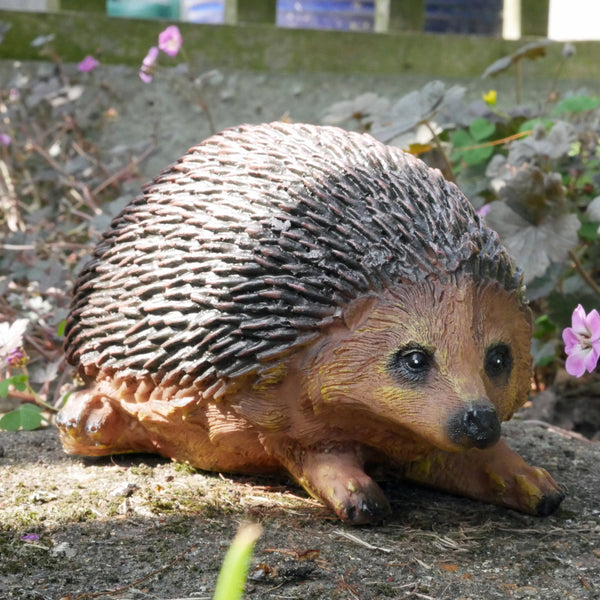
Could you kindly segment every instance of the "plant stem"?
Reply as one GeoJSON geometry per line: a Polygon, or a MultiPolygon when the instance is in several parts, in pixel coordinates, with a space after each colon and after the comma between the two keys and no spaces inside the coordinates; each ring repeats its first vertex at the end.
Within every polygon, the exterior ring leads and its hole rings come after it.
{"type": "Polygon", "coordinates": [[[213,600],[238,600],[242,598],[250,560],[255,544],[262,532],[262,528],[259,524],[251,523],[242,523],[226,554],[216,583],[213,600]]]}
{"type": "Polygon", "coordinates": [[[515,63],[515,81],[516,99],[517,105],[520,105],[522,101],[522,78],[521,61],[517,60],[515,63]]]}
{"type": "Polygon", "coordinates": [[[587,271],[583,267],[576,254],[573,250],[569,250],[569,255],[572,260],[574,264],[575,269],[580,275],[589,287],[593,290],[596,295],[600,297],[600,287],[593,279],[587,271]]]}
{"type": "Polygon", "coordinates": [[[30,386],[27,387],[28,392],[22,392],[17,390],[10,386],[8,393],[8,397],[25,402],[33,403],[53,413],[58,412],[58,409],[48,404],[40,398],[30,386]]]}
{"type": "MultiPolygon", "coordinates": [[[[26,366],[21,367],[26,376],[27,374],[26,386],[30,396],[23,395],[21,399],[35,402],[39,406],[54,413],[59,411],[53,406],[45,401],[31,386],[29,382],[29,374],[27,370],[26,366]]],[[[11,392],[11,394],[14,398],[19,392],[17,391],[11,392]]]]}
{"type": "Polygon", "coordinates": [[[557,93],[557,89],[558,85],[559,77],[563,68],[567,61],[567,60],[564,56],[561,61],[560,60],[556,70],[549,90],[544,101],[545,106],[547,103],[549,98],[550,98],[557,93]]]}
{"type": "Polygon", "coordinates": [[[461,146],[460,148],[462,151],[473,150],[484,148],[497,146],[506,144],[512,141],[526,137],[532,134],[532,130],[530,129],[525,131],[514,134],[500,139],[488,141],[468,146],[461,146]]]}
{"type": "Polygon", "coordinates": [[[436,147],[441,156],[443,162],[445,166],[444,169],[444,174],[445,178],[454,183],[456,183],[452,166],[444,150],[443,149],[441,141],[438,136],[428,119],[423,121],[423,123],[429,130],[432,135],[435,142],[436,147]]]}
{"type": "Polygon", "coordinates": [[[28,384],[27,388],[33,397],[36,404],[49,411],[54,413],[59,411],[53,406],[45,401],[33,390],[29,384],[28,384]]]}
{"type": "MultiPolygon", "coordinates": [[[[216,129],[213,117],[210,108],[203,98],[200,94],[199,90],[196,90],[197,96],[196,101],[198,105],[203,111],[208,121],[210,134],[213,135],[216,133],[216,129]]],[[[185,62],[189,65],[191,64],[190,59],[183,45],[180,50],[185,62]]],[[[189,82],[194,89],[195,87],[194,79],[190,71],[189,76],[189,82]]]]}

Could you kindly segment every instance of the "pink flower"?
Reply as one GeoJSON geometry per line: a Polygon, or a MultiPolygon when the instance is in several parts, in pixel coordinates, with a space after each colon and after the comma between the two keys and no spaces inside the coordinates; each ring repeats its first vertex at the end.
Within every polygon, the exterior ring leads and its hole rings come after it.
{"type": "Polygon", "coordinates": [[[7,134],[1,133],[0,136],[0,146],[9,146],[12,142],[12,138],[7,134]]]}
{"type": "Polygon", "coordinates": [[[171,25],[159,34],[158,39],[158,48],[170,56],[175,57],[178,53],[182,44],[182,36],[177,26],[171,25]]]}
{"type": "Polygon", "coordinates": [[[153,72],[156,61],[159,53],[159,49],[153,45],[149,50],[145,58],[143,59],[142,66],[139,72],[139,76],[141,80],[145,83],[150,83],[153,78],[153,72]]]}
{"type": "Polygon", "coordinates": [[[490,203],[483,205],[480,209],[476,211],[479,216],[483,218],[485,218],[489,212],[491,207],[490,203]]]}
{"type": "Polygon", "coordinates": [[[591,373],[596,367],[600,354],[600,316],[597,310],[592,310],[587,316],[583,307],[579,304],[572,314],[572,326],[565,329],[562,335],[567,356],[566,369],[569,374],[578,377],[582,376],[586,370],[591,373]]]}
{"type": "Polygon", "coordinates": [[[96,68],[100,64],[93,56],[87,55],[82,61],[78,63],[78,70],[81,72],[89,72],[96,68]]]}

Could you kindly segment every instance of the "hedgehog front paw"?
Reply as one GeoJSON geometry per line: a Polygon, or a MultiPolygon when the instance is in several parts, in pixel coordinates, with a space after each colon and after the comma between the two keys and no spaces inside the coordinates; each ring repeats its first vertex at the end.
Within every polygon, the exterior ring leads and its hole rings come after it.
{"type": "Polygon", "coordinates": [[[381,522],[391,514],[389,503],[380,487],[369,477],[365,475],[360,482],[353,478],[344,482],[343,489],[336,489],[330,498],[322,497],[323,501],[329,505],[343,522],[355,525],[361,525],[381,522]]]}
{"type": "Polygon", "coordinates": [[[547,516],[556,510],[565,496],[545,469],[530,466],[517,454],[508,448],[504,440],[500,440],[496,445],[484,450],[474,449],[460,453],[435,452],[423,459],[405,466],[403,472],[406,479],[475,499],[502,505],[524,513],[540,516],[547,516]]]}
{"type": "Polygon", "coordinates": [[[380,487],[364,472],[362,462],[355,451],[304,452],[300,472],[293,465],[290,470],[296,475],[298,480],[309,493],[329,506],[343,522],[358,525],[380,522],[390,515],[391,511],[388,501],[380,487]]]}

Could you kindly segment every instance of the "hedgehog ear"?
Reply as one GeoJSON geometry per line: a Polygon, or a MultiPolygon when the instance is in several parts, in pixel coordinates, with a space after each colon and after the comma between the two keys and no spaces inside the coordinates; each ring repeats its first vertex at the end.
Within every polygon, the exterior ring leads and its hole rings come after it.
{"type": "Polygon", "coordinates": [[[343,310],[342,316],[344,323],[349,330],[354,330],[366,320],[375,305],[377,304],[378,300],[375,296],[365,296],[351,301],[343,310]]]}

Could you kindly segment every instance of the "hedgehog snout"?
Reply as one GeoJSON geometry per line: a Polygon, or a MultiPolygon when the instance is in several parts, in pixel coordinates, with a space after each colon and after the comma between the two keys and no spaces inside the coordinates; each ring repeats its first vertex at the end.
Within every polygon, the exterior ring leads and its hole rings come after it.
{"type": "Polygon", "coordinates": [[[455,443],[464,448],[475,447],[481,449],[487,448],[493,445],[499,440],[501,433],[500,422],[495,408],[488,400],[483,400],[470,403],[452,414],[447,425],[447,432],[450,439],[455,443]]]}

